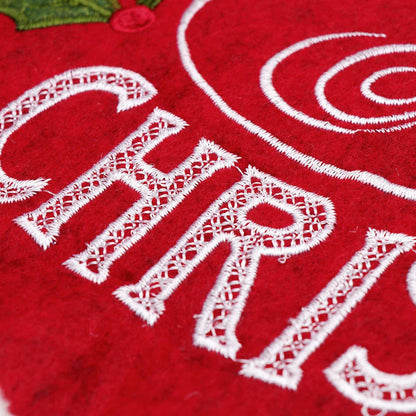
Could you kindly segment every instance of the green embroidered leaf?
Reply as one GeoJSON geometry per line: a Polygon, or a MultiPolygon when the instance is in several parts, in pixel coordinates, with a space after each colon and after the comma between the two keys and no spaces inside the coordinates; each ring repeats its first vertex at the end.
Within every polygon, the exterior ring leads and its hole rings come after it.
{"type": "Polygon", "coordinates": [[[162,0],[136,0],[136,3],[140,5],[144,5],[150,8],[150,9],[154,9],[162,0]]]}
{"type": "Polygon", "coordinates": [[[72,23],[99,22],[107,22],[111,16],[113,12],[119,8],[118,0],[0,0],[0,12],[6,14],[15,20],[17,29],[20,30],[25,30],[72,23]]]}

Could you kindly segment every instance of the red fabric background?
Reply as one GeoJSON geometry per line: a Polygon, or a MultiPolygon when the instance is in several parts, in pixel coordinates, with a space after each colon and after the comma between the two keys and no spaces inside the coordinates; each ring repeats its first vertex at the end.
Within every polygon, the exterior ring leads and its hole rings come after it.
{"type": "MultiPolygon", "coordinates": [[[[406,290],[406,275],[416,253],[403,254],[390,266],[366,297],[303,366],[304,376],[296,392],[238,375],[240,364],[191,344],[195,319],[230,249],[224,244],[197,268],[166,303],[166,312],[152,329],[111,294],[119,285],[137,282],[217,197],[241,177],[237,168],[225,169],[203,183],[171,214],[112,266],[109,279],[99,286],[68,271],[61,263],[79,251],[140,197],[125,185],[115,184],[64,225],[57,243],[44,252],[13,220],[49,199],[50,193],[42,192],[26,201],[0,206],[0,384],[15,416],[66,415],[110,416],[119,415],[360,415],[360,407],[338,393],[322,372],[353,343],[368,348],[370,362],[380,370],[400,374],[416,371],[416,310],[406,290]]],[[[243,346],[237,358],[248,358],[258,355],[338,272],[363,245],[368,227],[416,236],[415,203],[352,181],[334,179],[304,168],[228,119],[192,81],[182,66],[176,43],[176,29],[189,0],[165,0],[156,10],[156,21],[144,31],[135,33],[115,32],[109,24],[70,25],[17,33],[12,19],[0,14],[0,108],[44,80],[72,68],[100,65],[117,66],[140,73],[156,87],[159,94],[145,105],[117,114],[115,96],[102,92],[87,92],[65,101],[39,115],[12,135],[3,149],[1,164],[7,175],[20,179],[52,178],[47,190],[56,193],[83,173],[139,126],[156,105],[186,120],[190,126],[154,150],[146,160],[166,172],[188,157],[200,137],[205,137],[240,157],[240,170],[250,164],[284,181],[333,200],[338,222],[330,237],[317,247],[282,264],[274,257],[262,258],[254,285],[236,333],[243,346]]],[[[414,24],[416,6],[413,1],[346,1],[341,2],[212,0],[196,17],[187,33],[194,60],[206,79],[233,108],[303,152],[346,169],[365,169],[402,185],[415,186],[415,129],[393,133],[345,135],[311,128],[274,109],[261,92],[258,80],[260,68],[276,52],[307,37],[346,31],[385,32],[389,40],[364,39],[336,41],[327,48],[316,47],[311,58],[302,52],[278,73],[285,80],[278,91],[309,114],[319,116],[321,111],[313,101],[313,85],[320,73],[344,57],[364,48],[389,43],[416,43],[414,24]]],[[[376,62],[368,62],[333,80],[332,101],[361,114],[383,115],[383,109],[363,102],[356,90],[359,68],[369,74],[378,68],[376,62]]],[[[416,90],[416,76],[397,77],[397,82],[383,86],[394,97],[416,90]]],[[[406,56],[406,66],[415,62],[415,56],[406,56]]]]}

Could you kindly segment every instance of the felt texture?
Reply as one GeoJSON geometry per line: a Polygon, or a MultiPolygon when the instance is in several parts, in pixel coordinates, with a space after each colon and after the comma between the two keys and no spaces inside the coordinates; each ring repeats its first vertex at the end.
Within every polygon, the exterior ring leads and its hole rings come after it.
{"type": "MultiPolygon", "coordinates": [[[[370,362],[381,371],[404,374],[416,371],[416,308],[407,291],[406,276],[416,257],[414,250],[400,255],[358,305],[303,365],[303,377],[296,392],[238,374],[242,364],[192,344],[196,318],[231,248],[224,242],[201,264],[166,302],[166,312],[152,328],[111,294],[122,285],[136,283],[166,253],[216,198],[241,178],[240,170],[252,165],[284,182],[331,199],[336,212],[336,228],[323,243],[282,263],[271,256],[261,258],[256,278],[236,331],[242,346],[237,359],[255,358],[363,246],[368,228],[416,236],[415,203],[356,181],[338,179],[315,172],[287,157],[227,117],[192,80],[183,66],[178,52],[176,33],[181,17],[191,0],[165,0],[153,11],[156,20],[139,32],[118,32],[108,23],[77,24],[18,32],[12,18],[0,14],[0,108],[43,81],[72,68],[102,65],[125,68],[141,74],[155,86],[159,95],[141,106],[117,113],[117,97],[107,92],[85,92],[60,103],[32,119],[10,136],[1,153],[1,166],[8,175],[16,179],[52,178],[46,189],[24,201],[0,205],[0,386],[14,416],[259,415],[333,416],[360,415],[361,407],[338,392],[322,372],[354,343],[368,349],[370,362]],[[155,107],[171,112],[190,124],[180,134],[170,137],[145,157],[147,162],[167,173],[188,157],[202,136],[241,158],[235,167],[221,170],[200,184],[178,207],[112,265],[109,278],[99,286],[64,268],[63,262],[77,253],[141,197],[125,184],[117,183],[93,200],[63,226],[56,243],[44,251],[13,219],[33,210],[94,165],[142,123],[155,107]]],[[[415,187],[415,127],[388,133],[359,132],[349,135],[310,127],[273,107],[259,87],[259,72],[267,60],[277,52],[310,36],[353,31],[385,33],[389,38],[360,38],[339,40],[299,52],[277,68],[272,79],[280,94],[296,108],[315,117],[334,121],[317,105],[313,88],[320,75],[346,56],[377,45],[416,43],[414,27],[416,4],[408,0],[281,1],[212,0],[195,17],[186,33],[194,62],[208,83],[238,112],[305,154],[347,170],[365,170],[400,185],[415,187]]],[[[415,53],[375,57],[350,67],[330,81],[327,88],[329,101],[349,112],[363,116],[379,116],[400,112],[403,108],[380,106],[359,95],[359,84],[374,71],[391,66],[415,65],[415,53]]],[[[375,82],[373,91],[392,98],[416,96],[416,75],[394,74],[375,82]]],[[[251,213],[253,221],[276,228],[289,225],[291,217],[262,205],[251,213]]],[[[406,112],[416,110],[416,103],[404,106],[406,112]]]]}

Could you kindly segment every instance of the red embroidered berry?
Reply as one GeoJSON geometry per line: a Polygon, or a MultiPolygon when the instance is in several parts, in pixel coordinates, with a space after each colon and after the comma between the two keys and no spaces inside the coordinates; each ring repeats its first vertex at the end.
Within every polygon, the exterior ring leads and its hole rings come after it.
{"type": "Polygon", "coordinates": [[[113,14],[110,20],[113,29],[122,32],[136,32],[144,30],[152,24],[155,20],[155,16],[152,10],[145,6],[141,5],[122,9],[113,14]]]}

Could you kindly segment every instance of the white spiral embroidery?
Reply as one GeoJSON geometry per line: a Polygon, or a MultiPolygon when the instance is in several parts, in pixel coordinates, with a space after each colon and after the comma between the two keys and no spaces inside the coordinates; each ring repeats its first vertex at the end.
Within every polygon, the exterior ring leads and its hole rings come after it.
{"type": "MultiPolygon", "coordinates": [[[[347,170],[321,160],[298,150],[286,143],[283,138],[274,135],[249,119],[230,106],[207,81],[198,69],[192,57],[192,52],[187,40],[187,31],[194,18],[211,0],[193,0],[182,16],[177,33],[177,43],[182,64],[192,80],[230,120],[235,122],[257,137],[271,145],[278,152],[312,171],[320,173],[343,180],[350,180],[359,182],[373,187],[389,194],[412,201],[416,201],[416,189],[391,182],[384,177],[365,170],[347,170]]],[[[326,40],[337,38],[350,38],[356,36],[378,37],[382,39],[385,35],[372,34],[359,32],[316,37],[293,45],[284,51],[285,55],[294,53],[298,50],[326,40]]],[[[309,125],[326,128],[323,122],[308,116],[289,106],[286,102],[282,101],[282,105],[298,119],[306,118],[309,125]]],[[[334,126],[335,131],[347,133],[354,131],[334,126]]],[[[266,70],[267,65],[273,65],[279,54],[270,60],[262,70],[266,70]]],[[[281,98],[273,88],[268,91],[277,99],[281,98]]],[[[265,76],[261,82],[266,83],[265,76]]],[[[286,57],[281,55],[281,60],[286,57]]]]}
{"type": "MultiPolygon", "coordinates": [[[[294,44],[273,56],[262,68],[260,78],[260,84],[264,93],[275,106],[288,115],[310,126],[341,133],[353,134],[358,131],[375,132],[390,132],[411,127],[416,124],[416,111],[405,111],[401,113],[378,117],[364,117],[347,113],[336,107],[327,99],[326,90],[328,82],[348,67],[371,58],[391,54],[416,53],[416,45],[410,44],[396,44],[379,46],[364,50],[349,56],[340,61],[320,76],[315,86],[315,94],[318,104],[325,112],[339,121],[358,125],[360,128],[349,128],[338,126],[326,120],[321,120],[310,116],[294,108],[281,97],[273,84],[273,74],[277,66],[293,54],[317,44],[337,39],[357,37],[386,37],[382,34],[359,32],[348,32],[346,33],[332,34],[310,38],[294,44]],[[378,128],[366,127],[373,124],[378,128]]],[[[378,104],[387,105],[404,105],[416,102],[416,97],[406,98],[388,98],[377,94],[372,91],[372,85],[381,78],[391,74],[398,73],[416,72],[416,68],[409,66],[394,66],[373,73],[361,83],[360,90],[364,97],[378,104]]]]}
{"type": "Polygon", "coordinates": [[[325,373],[329,381],[344,395],[353,401],[363,406],[362,413],[364,415],[369,414],[367,409],[379,410],[383,416],[387,412],[415,413],[416,409],[416,372],[408,374],[401,375],[383,372],[379,370],[368,362],[367,351],[365,348],[354,345],[348,349],[345,353],[326,369],[325,373]]]}
{"type": "Polygon", "coordinates": [[[377,71],[368,77],[361,85],[361,92],[366,98],[379,104],[390,105],[399,105],[408,104],[416,102],[416,96],[409,98],[399,99],[397,98],[393,99],[381,96],[373,92],[371,88],[374,82],[383,77],[395,73],[416,72],[416,67],[400,66],[402,67],[391,67],[383,70],[377,71]]]}

